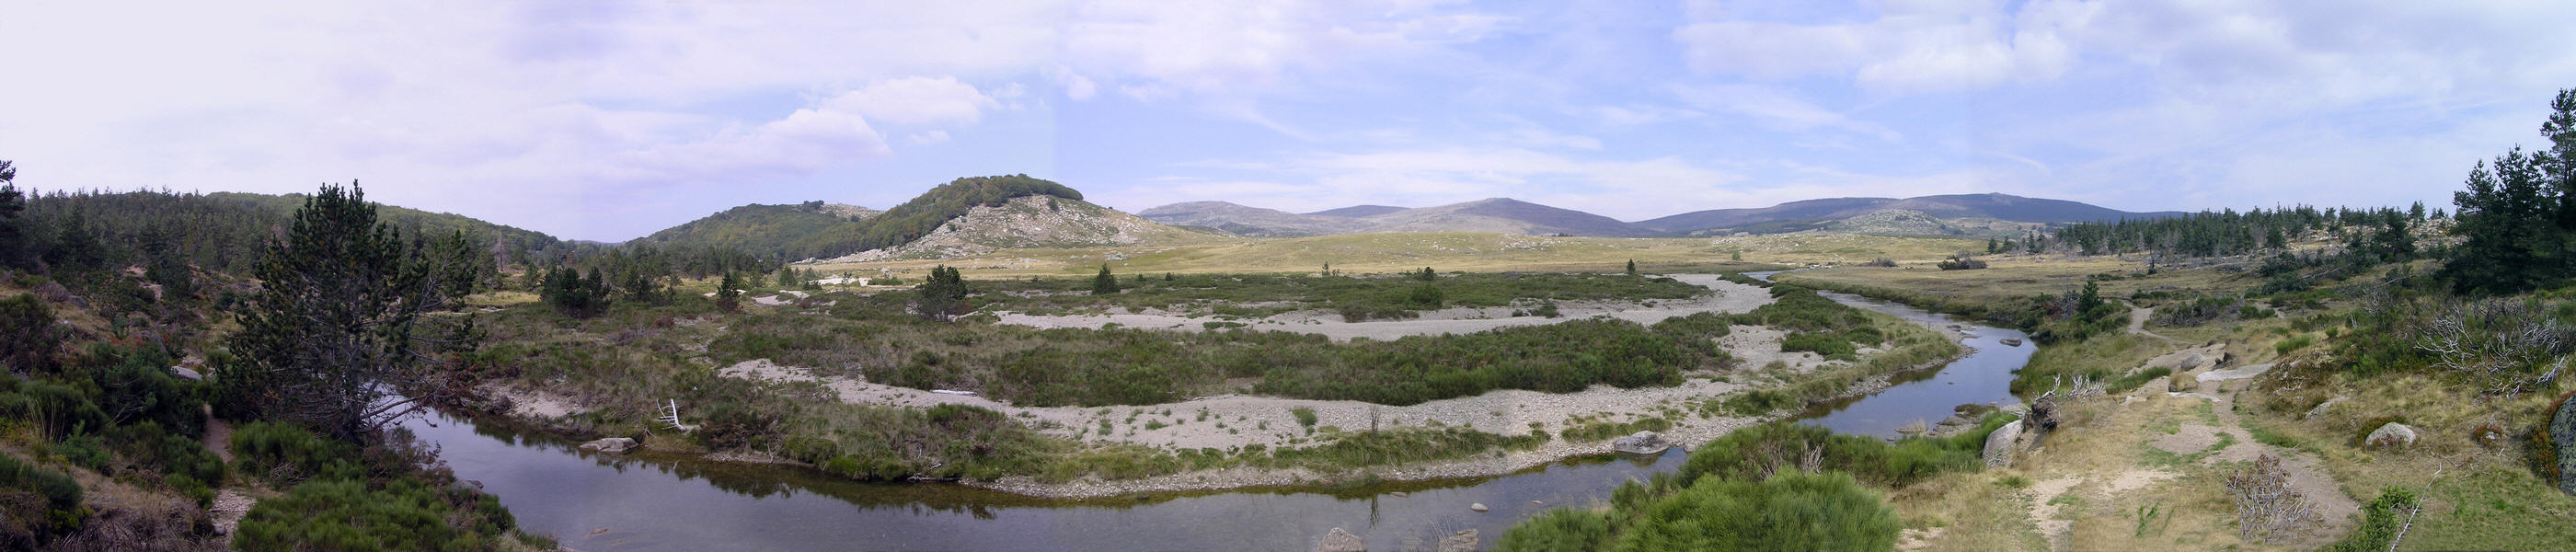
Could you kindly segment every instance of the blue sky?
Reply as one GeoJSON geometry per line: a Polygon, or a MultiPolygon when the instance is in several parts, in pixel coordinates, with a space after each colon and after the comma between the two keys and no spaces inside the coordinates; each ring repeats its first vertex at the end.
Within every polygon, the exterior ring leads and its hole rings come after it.
{"type": "Polygon", "coordinates": [[[2551,93],[2576,84],[2576,2],[1977,1],[1875,2],[1032,1],[719,3],[264,3],[258,6],[17,1],[0,21],[0,158],[17,161],[22,188],[296,192],[358,179],[376,201],[465,214],[578,239],[624,240],[739,204],[823,200],[885,208],[957,176],[1026,173],[1075,186],[1096,202],[1132,211],[1178,201],[1214,199],[1301,212],[1364,203],[1415,206],[1509,196],[1634,220],[1708,208],[1754,207],[1807,198],[1996,192],[2079,200],[2132,211],[2289,205],[2445,205],[2473,161],[2534,142],[2551,93]]]}

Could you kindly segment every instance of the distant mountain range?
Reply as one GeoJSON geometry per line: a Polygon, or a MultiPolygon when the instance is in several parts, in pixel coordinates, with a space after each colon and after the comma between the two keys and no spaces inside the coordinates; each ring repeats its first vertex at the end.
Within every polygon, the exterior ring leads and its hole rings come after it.
{"type": "Polygon", "coordinates": [[[1706,233],[1712,231],[1748,231],[1766,233],[1759,230],[1825,226],[1880,211],[1914,211],[1936,219],[1975,219],[2036,224],[2052,224],[2181,216],[2186,213],[2174,211],[2152,212],[2126,212],[2077,202],[1989,193],[1980,194],[1924,196],[1904,199],[1884,198],[1837,198],[1796,201],[1763,208],[1721,209],[1697,211],[1635,222],[1636,226],[1664,233],[1706,233]]]}
{"type": "Polygon", "coordinates": [[[1616,236],[1639,236],[1654,233],[1604,216],[1502,198],[1489,199],[1427,208],[1410,208],[1364,205],[1300,214],[1217,201],[1188,202],[1157,207],[1136,213],[1143,218],[1168,225],[1205,227],[1247,237],[1291,237],[1355,233],[1463,231],[1539,235],[1616,236]]]}
{"type": "Polygon", "coordinates": [[[1811,231],[1968,237],[2013,236],[2047,225],[2075,222],[2181,216],[2181,212],[2127,212],[2070,201],[1991,194],[1925,196],[1912,198],[1839,198],[1798,201],[1762,208],[1702,210],[1635,222],[1500,197],[1420,209],[1367,204],[1301,214],[1218,201],[1179,202],[1130,214],[1082,201],[1079,191],[1025,175],[960,178],[886,212],[816,201],[791,205],[749,205],[733,208],[629,242],[669,247],[715,247],[780,258],[921,258],[966,255],[1016,247],[1071,247],[1195,241],[1224,236],[1265,238],[1396,232],[1462,232],[1600,237],[1694,236],[1811,231]]]}
{"type": "Polygon", "coordinates": [[[2015,235],[2032,226],[2075,222],[2181,216],[2181,212],[2127,212],[2071,201],[2022,197],[2003,194],[1973,194],[1893,198],[1840,198],[1797,201],[1764,208],[1703,210],[1636,222],[1624,222],[1599,215],[1502,198],[1423,208],[1364,205],[1300,214],[1215,201],[1178,203],[1140,211],[1137,215],[1163,224],[1202,227],[1250,237],[1286,237],[1361,233],[1454,231],[1613,237],[1704,235],[1736,233],[1775,233],[1816,230],[1919,235],[2015,235]]]}

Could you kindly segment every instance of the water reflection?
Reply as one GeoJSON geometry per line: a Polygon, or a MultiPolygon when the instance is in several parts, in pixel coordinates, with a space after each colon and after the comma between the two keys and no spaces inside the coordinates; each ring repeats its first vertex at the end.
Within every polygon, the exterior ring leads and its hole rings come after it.
{"type": "MultiPolygon", "coordinates": [[[[620,456],[581,452],[573,444],[515,430],[504,420],[481,424],[442,416],[405,423],[423,439],[443,447],[442,457],[461,478],[477,481],[509,507],[526,530],[555,536],[568,548],[585,551],[736,550],[1309,550],[1325,532],[1337,526],[1362,537],[1372,549],[1419,549],[1459,529],[1478,529],[1490,545],[1509,526],[1550,507],[1596,504],[1624,481],[1678,469],[1687,455],[1679,447],[1658,456],[1578,458],[1496,478],[1386,483],[1359,487],[1268,489],[1077,501],[1039,499],[948,484],[872,484],[844,480],[799,467],[708,462],[695,457],[646,451],[620,456]],[[1486,504],[1490,512],[1470,512],[1472,503],[1486,504]]],[[[1955,404],[2013,401],[2005,389],[2032,349],[2001,345],[2002,339],[2024,337],[2017,331],[1969,325],[1972,355],[1941,369],[1907,374],[1885,392],[1818,407],[1800,418],[1842,432],[1886,436],[1913,419],[1938,420],[1955,404]]],[[[1948,318],[1893,303],[1828,292],[1837,301],[1918,321],[1951,324],[1948,318]]]]}
{"type": "Polygon", "coordinates": [[[409,424],[423,439],[440,444],[452,469],[500,497],[528,530],[555,535],[568,547],[583,550],[1306,550],[1327,530],[1337,526],[1361,536],[1375,548],[1423,547],[1458,529],[1479,529],[1491,541],[1501,530],[1548,507],[1601,502],[1618,483],[1678,468],[1687,455],[1677,449],[1658,456],[1576,459],[1497,478],[1397,483],[1325,490],[1269,489],[1177,496],[1079,501],[1044,500],[947,484],[871,484],[846,481],[799,468],[705,462],[691,457],[644,452],[622,457],[585,453],[568,444],[511,431],[498,422],[482,426],[448,416],[409,424]],[[1471,512],[1470,503],[1486,504],[1490,512],[1471,512]]]}

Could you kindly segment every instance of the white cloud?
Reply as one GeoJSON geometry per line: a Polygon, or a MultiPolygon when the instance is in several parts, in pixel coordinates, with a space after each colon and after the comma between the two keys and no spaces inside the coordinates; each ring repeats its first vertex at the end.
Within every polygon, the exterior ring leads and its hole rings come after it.
{"type": "MultiPolygon", "coordinates": [[[[2020,15],[2004,12],[2002,2],[1968,1],[1964,2],[1895,2],[1884,5],[1877,19],[1850,23],[1800,24],[1726,19],[1694,22],[1673,32],[1674,38],[1684,45],[1691,66],[1702,71],[1774,81],[1808,76],[1849,76],[1870,89],[1898,93],[1974,89],[2006,82],[2046,80],[2066,71],[2077,58],[2055,29],[2044,24],[2029,24],[2020,15]]],[[[1698,16],[1722,15],[1711,9],[1694,9],[1698,16]]]]}
{"type": "Polygon", "coordinates": [[[863,88],[848,92],[825,102],[829,106],[859,114],[871,120],[892,124],[911,125],[947,124],[968,125],[978,122],[985,110],[998,108],[1002,104],[971,86],[946,76],[935,78],[914,76],[877,82],[863,88]]]}
{"type": "Polygon", "coordinates": [[[1781,90],[1769,87],[1746,85],[1673,85],[1671,92],[1687,103],[1706,110],[1743,115],[1775,128],[1792,131],[1803,131],[1821,127],[1831,128],[1863,134],[1889,141],[1901,140],[1901,135],[1885,126],[1856,120],[1841,113],[1819,106],[1781,90]]]}

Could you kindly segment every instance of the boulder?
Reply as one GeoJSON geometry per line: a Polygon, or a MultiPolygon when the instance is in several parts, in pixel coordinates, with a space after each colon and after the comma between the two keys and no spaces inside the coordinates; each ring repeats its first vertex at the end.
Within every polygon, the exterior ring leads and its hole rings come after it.
{"type": "Polygon", "coordinates": [[[2556,450],[2558,478],[2557,486],[2563,492],[2576,496],[2576,399],[2576,392],[2560,400],[2557,410],[2550,419],[2547,430],[2556,450]]]}
{"type": "Polygon", "coordinates": [[[1987,439],[1982,452],[1982,457],[1988,467],[2009,467],[2014,460],[2015,448],[2023,428],[2023,421],[2015,420],[1996,429],[1987,439]]]}
{"type": "Polygon", "coordinates": [[[1366,547],[1360,538],[1336,526],[1314,548],[1315,552],[1366,552],[1366,547]]]}
{"type": "Polygon", "coordinates": [[[1476,552],[1479,548],[1480,540],[1478,531],[1473,528],[1459,531],[1441,539],[1434,548],[1438,552],[1476,552]]]}
{"type": "Polygon", "coordinates": [[[2018,347],[2025,343],[2023,339],[2016,337],[2006,337],[1999,341],[2004,345],[2010,347],[2018,347]]]}
{"type": "Polygon", "coordinates": [[[614,454],[627,452],[640,447],[639,443],[632,438],[618,437],[612,437],[595,440],[580,445],[580,449],[614,454]]]}
{"type": "Polygon", "coordinates": [[[2348,400],[2348,397],[2342,397],[2338,396],[2327,400],[2320,403],[2313,407],[2303,415],[2303,419],[2314,419],[2325,414],[2330,408],[2338,403],[2348,400]]]}
{"type": "Polygon", "coordinates": [[[1673,446],[1663,438],[1658,434],[1651,431],[1640,431],[1631,435],[1617,439],[1613,443],[1613,448],[1619,452],[1634,454],[1660,454],[1673,446]]]}
{"type": "Polygon", "coordinates": [[[2364,440],[2366,446],[2388,446],[2392,448],[2401,448],[2411,446],[2417,441],[2416,432],[2410,427],[2400,423],[2390,422],[2372,431],[2364,440]]]}
{"type": "Polygon", "coordinates": [[[1476,512],[1486,512],[1490,509],[1485,505],[1481,503],[1472,503],[1469,507],[1470,510],[1476,512]]]}

